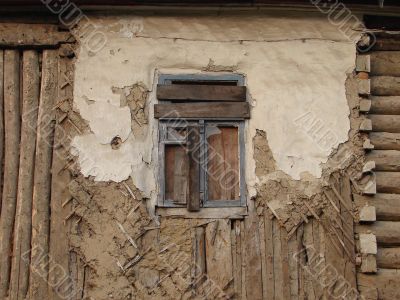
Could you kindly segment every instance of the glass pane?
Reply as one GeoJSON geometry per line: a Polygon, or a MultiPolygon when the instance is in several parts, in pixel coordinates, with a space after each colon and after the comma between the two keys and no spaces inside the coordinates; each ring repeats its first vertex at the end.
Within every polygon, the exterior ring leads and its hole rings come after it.
{"type": "Polygon", "coordinates": [[[208,126],[207,129],[208,157],[207,180],[208,186],[208,200],[240,200],[239,167],[239,145],[238,128],[236,127],[218,126],[208,126]]]}
{"type": "Polygon", "coordinates": [[[189,172],[188,157],[186,153],[186,149],[180,145],[165,145],[165,199],[170,200],[178,204],[185,204],[188,196],[188,178],[189,172]]]}

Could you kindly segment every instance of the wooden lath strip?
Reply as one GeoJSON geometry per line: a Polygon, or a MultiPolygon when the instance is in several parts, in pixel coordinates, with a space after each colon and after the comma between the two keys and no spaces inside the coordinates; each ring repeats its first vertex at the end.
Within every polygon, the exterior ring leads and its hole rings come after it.
{"type": "Polygon", "coordinates": [[[6,50],[4,53],[4,95],[5,147],[3,193],[2,207],[0,225],[0,234],[1,238],[0,245],[0,299],[5,299],[8,291],[11,265],[10,252],[11,254],[12,237],[16,205],[19,158],[20,128],[20,65],[19,52],[15,50],[6,50]]]}
{"type": "Polygon", "coordinates": [[[161,104],[155,104],[154,109],[154,117],[157,118],[173,119],[176,118],[221,118],[219,119],[228,118],[238,118],[243,119],[250,118],[250,111],[249,104],[245,102],[216,102],[212,103],[195,103],[161,104]]]}
{"type": "Polygon", "coordinates": [[[235,86],[213,85],[187,84],[181,84],[163,85],[159,84],[157,87],[157,98],[160,100],[187,101],[223,101],[242,102],[246,100],[246,86],[235,86]]]}

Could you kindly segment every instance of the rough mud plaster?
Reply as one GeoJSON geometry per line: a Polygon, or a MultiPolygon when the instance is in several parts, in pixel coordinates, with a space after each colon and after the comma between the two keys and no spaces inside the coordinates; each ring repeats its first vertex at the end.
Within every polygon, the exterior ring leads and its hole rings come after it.
{"type": "Polygon", "coordinates": [[[88,122],[94,135],[75,138],[74,145],[79,158],[93,156],[94,164],[108,176],[98,176],[86,167],[82,167],[82,174],[95,176],[95,180],[109,180],[120,181],[126,179],[129,173],[119,171],[130,166],[133,183],[148,196],[153,192],[153,199],[156,194],[156,177],[157,171],[156,122],[152,117],[152,107],[155,102],[156,73],[186,73],[201,72],[210,64],[232,68],[237,72],[245,75],[252,106],[251,118],[247,124],[246,137],[246,177],[250,196],[255,194],[254,186],[260,180],[256,177],[252,141],[257,129],[265,131],[268,137],[268,143],[276,163],[276,167],[297,180],[304,176],[321,177],[321,167],[335,147],[347,140],[349,128],[349,113],[345,92],[346,72],[353,70],[356,51],[354,43],[344,36],[321,15],[309,18],[293,17],[282,18],[265,16],[235,17],[112,17],[106,18],[93,16],[89,19],[107,36],[107,45],[97,53],[91,52],[82,44],[76,63],[74,106],[88,122]],[[120,108],[120,95],[113,93],[112,87],[121,88],[140,82],[151,91],[148,98],[149,110],[149,130],[147,136],[138,140],[131,131],[131,117],[127,112],[127,107],[120,108]],[[299,127],[294,121],[307,113],[322,122],[322,130],[331,130],[336,140],[328,147],[319,147],[316,143],[316,138],[307,133],[306,127],[299,127]],[[130,133],[123,146],[117,150],[106,150],[104,142],[110,140],[113,134],[125,137],[130,133]],[[112,164],[104,156],[107,153],[115,157],[112,164]],[[96,104],[88,103],[87,99],[93,100],[96,104]],[[102,117],[102,122],[96,121],[102,117]]]}

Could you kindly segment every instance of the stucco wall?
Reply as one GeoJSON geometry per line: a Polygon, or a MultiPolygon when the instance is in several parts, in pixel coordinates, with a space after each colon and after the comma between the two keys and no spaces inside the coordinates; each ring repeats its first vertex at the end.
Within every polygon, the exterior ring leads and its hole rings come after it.
{"type": "Polygon", "coordinates": [[[256,177],[252,143],[257,129],[265,131],[277,168],[297,180],[303,177],[316,178],[321,176],[322,164],[326,162],[333,149],[348,139],[349,123],[349,112],[345,92],[346,73],[354,69],[356,46],[344,36],[322,16],[314,17],[227,16],[203,17],[147,17],[127,16],[109,17],[91,16],[90,20],[107,37],[107,42],[101,50],[95,53],[82,46],[79,51],[76,63],[74,95],[74,107],[88,123],[92,133],[76,137],[73,142],[74,154],[78,155],[82,173],[86,176],[93,176],[100,181],[121,181],[131,177],[135,185],[148,197],[155,201],[157,193],[157,124],[153,117],[153,104],[157,101],[155,97],[155,86],[159,73],[193,73],[220,70],[227,71],[232,70],[245,76],[252,108],[251,118],[246,125],[246,179],[250,197],[254,194],[254,186],[261,178],[256,177]],[[121,104],[121,96],[115,89],[123,90],[140,82],[150,91],[146,106],[149,110],[148,124],[143,126],[139,135],[132,132],[130,108],[121,104]],[[122,146],[114,151],[110,145],[111,138],[118,135],[123,141],[122,146]]]}

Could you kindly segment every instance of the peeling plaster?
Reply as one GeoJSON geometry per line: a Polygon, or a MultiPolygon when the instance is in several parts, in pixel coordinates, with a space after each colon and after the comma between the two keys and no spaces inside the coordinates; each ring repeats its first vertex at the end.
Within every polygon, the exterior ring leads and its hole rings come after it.
{"type": "Polygon", "coordinates": [[[155,199],[157,171],[157,122],[153,118],[152,106],[155,102],[156,73],[198,73],[212,66],[232,68],[237,72],[245,75],[252,107],[251,118],[246,125],[246,178],[250,197],[255,194],[254,185],[262,179],[256,177],[252,143],[257,129],[265,131],[268,137],[268,143],[277,168],[297,180],[303,177],[320,178],[322,170],[321,164],[325,163],[334,148],[347,140],[350,124],[345,89],[346,73],[353,71],[356,52],[354,43],[349,41],[323,17],[314,18],[253,16],[248,18],[238,17],[147,17],[141,18],[127,17],[90,18],[106,34],[108,41],[102,50],[94,54],[82,47],[76,62],[74,100],[74,107],[88,123],[93,134],[77,137],[73,143],[75,154],[79,155],[81,170],[85,176],[95,176],[95,180],[123,181],[131,175],[134,184],[148,197],[155,199]],[[149,115],[147,136],[137,138],[131,132],[131,115],[128,107],[120,107],[120,96],[114,93],[112,87],[124,87],[141,82],[151,91],[148,99],[149,115]],[[298,117],[310,111],[321,119],[325,127],[331,129],[336,138],[330,147],[320,148],[312,136],[293,121],[298,117]],[[124,141],[120,148],[114,151],[108,143],[117,135],[124,141]],[[91,157],[95,166],[102,171],[97,173],[82,161],[82,157],[91,157]],[[127,34],[125,28],[140,28],[135,34],[127,34]],[[95,101],[89,105],[85,99],[95,101]]]}

